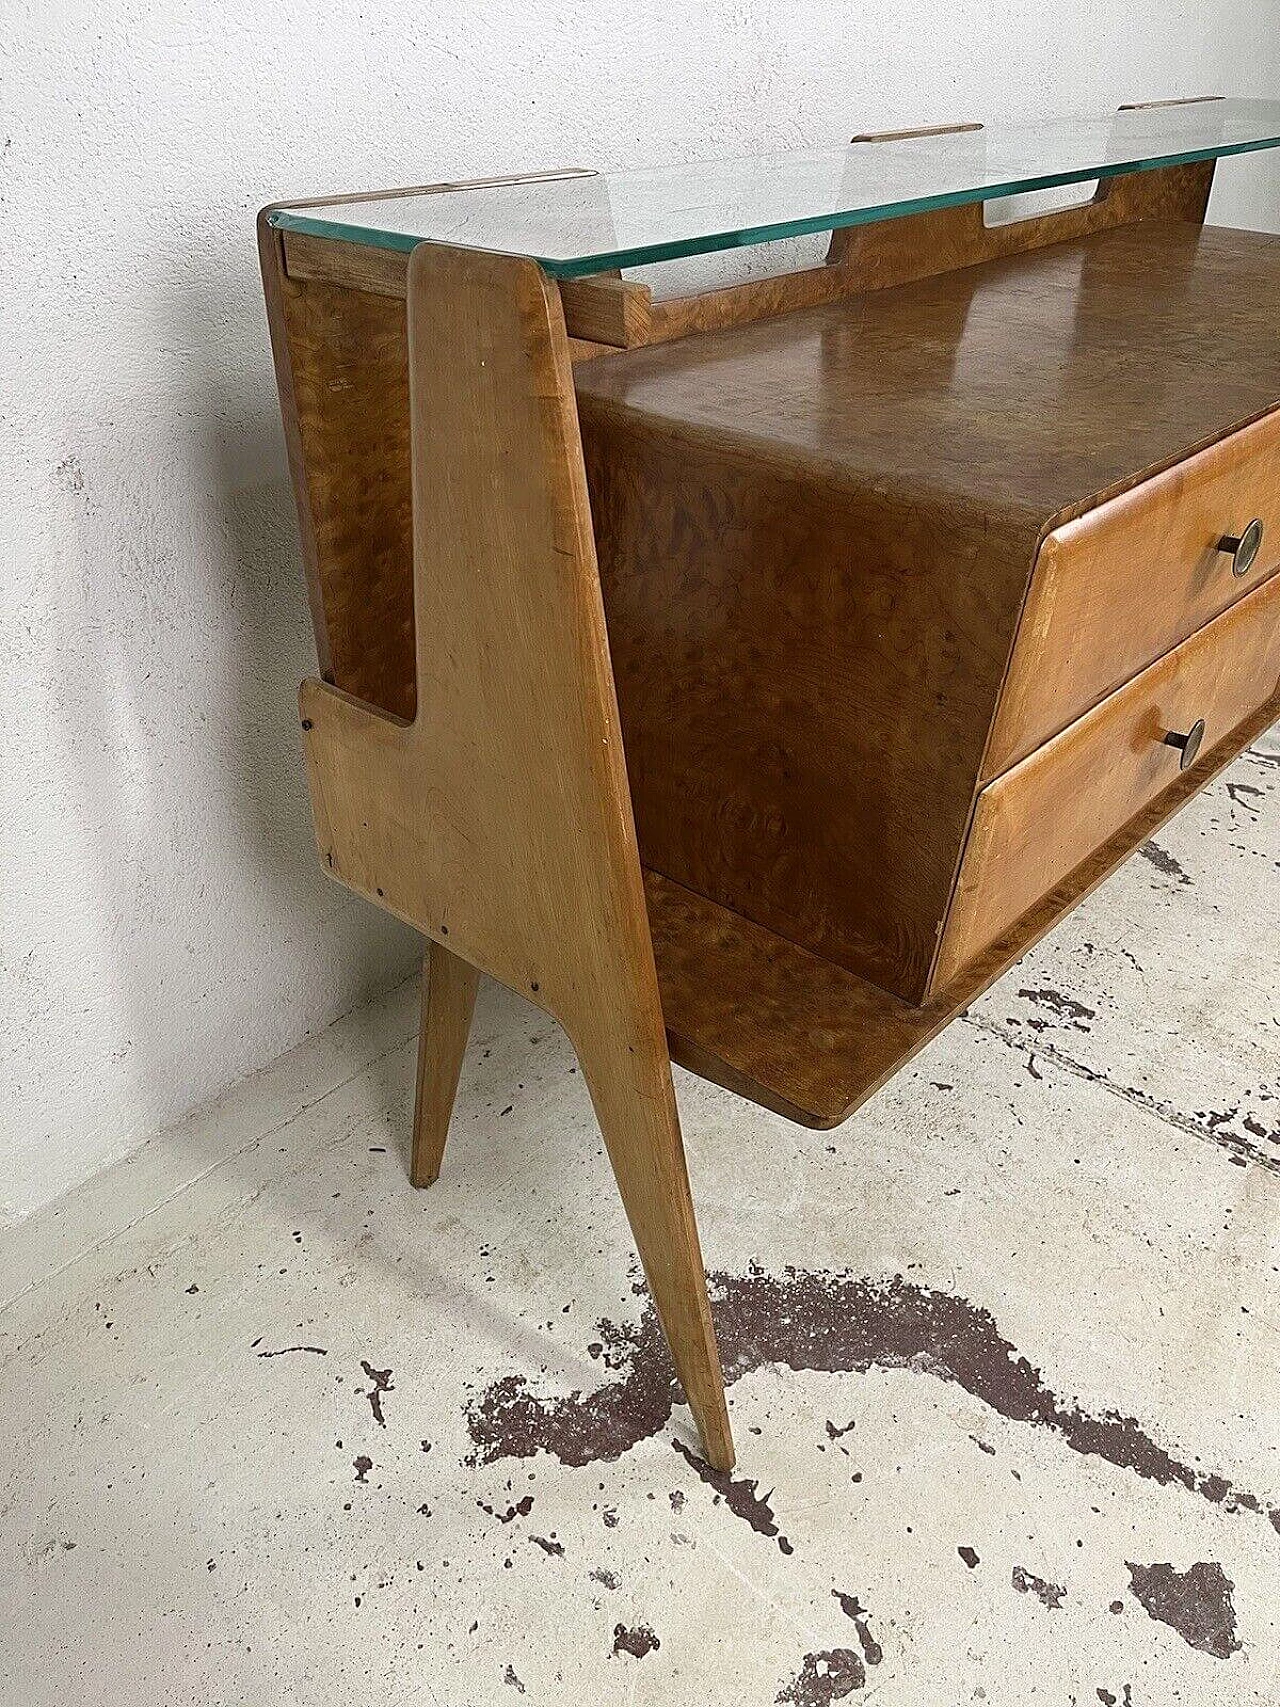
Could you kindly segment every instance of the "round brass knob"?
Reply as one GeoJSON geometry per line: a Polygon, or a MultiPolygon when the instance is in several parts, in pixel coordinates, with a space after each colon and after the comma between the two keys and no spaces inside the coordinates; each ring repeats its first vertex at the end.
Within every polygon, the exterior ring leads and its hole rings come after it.
{"type": "Polygon", "coordinates": [[[1218,544],[1218,550],[1232,556],[1232,573],[1237,577],[1244,577],[1253,566],[1261,546],[1263,538],[1263,523],[1260,518],[1251,520],[1240,536],[1223,535],[1218,544]]]}
{"type": "Polygon", "coordinates": [[[1173,731],[1166,732],[1163,737],[1163,743],[1180,750],[1179,768],[1183,772],[1193,765],[1199,753],[1205,733],[1205,724],[1203,719],[1197,719],[1188,731],[1184,733],[1173,731]]]}

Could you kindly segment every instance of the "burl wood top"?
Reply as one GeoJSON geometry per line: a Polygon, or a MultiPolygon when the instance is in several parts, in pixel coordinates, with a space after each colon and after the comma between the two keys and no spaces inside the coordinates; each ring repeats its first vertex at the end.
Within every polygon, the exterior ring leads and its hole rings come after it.
{"type": "Polygon", "coordinates": [[[983,506],[1035,536],[1049,519],[1083,508],[1260,414],[1280,398],[1280,341],[1275,330],[1280,298],[1280,236],[1179,224],[1143,224],[722,332],[622,353],[583,364],[575,375],[584,423],[626,412],[654,428],[726,453],[736,451],[827,484],[983,506]]]}

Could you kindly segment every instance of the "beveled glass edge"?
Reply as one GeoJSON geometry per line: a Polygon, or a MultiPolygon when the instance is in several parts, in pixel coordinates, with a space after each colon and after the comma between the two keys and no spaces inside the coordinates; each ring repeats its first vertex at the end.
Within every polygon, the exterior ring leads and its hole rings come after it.
{"type": "MultiPolygon", "coordinates": [[[[1096,181],[1176,165],[1191,164],[1280,147],[1280,135],[1050,174],[1036,174],[967,190],[914,198],[841,212],[830,212],[753,227],[604,251],[590,255],[567,258],[545,257],[529,251],[514,251],[535,262],[552,278],[570,280],[622,267],[635,267],[852,227],[947,207],[967,205],[1046,189],[1096,181]]],[[[422,243],[439,240],[277,209],[268,216],[268,224],[277,229],[407,253],[422,243]]],[[[325,206],[356,206],[360,203],[336,201],[325,206]]]]}

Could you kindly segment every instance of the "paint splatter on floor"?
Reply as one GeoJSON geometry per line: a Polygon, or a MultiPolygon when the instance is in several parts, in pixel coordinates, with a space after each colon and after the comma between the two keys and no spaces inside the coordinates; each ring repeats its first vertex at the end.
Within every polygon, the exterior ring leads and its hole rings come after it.
{"type": "Polygon", "coordinates": [[[371,1385],[365,1392],[375,1422],[382,1427],[386,1427],[382,1400],[384,1394],[394,1391],[391,1369],[379,1370],[372,1367],[369,1361],[362,1359],[360,1366],[371,1385]]]}
{"type": "Polygon", "coordinates": [[[1234,1585],[1218,1563],[1199,1561],[1181,1572],[1169,1563],[1145,1565],[1128,1564],[1134,1596],[1152,1618],[1173,1628],[1191,1647],[1225,1660],[1241,1648],[1236,1635],[1236,1615],[1232,1597],[1234,1585]]]}
{"type": "Polygon", "coordinates": [[[532,1495],[526,1495],[502,1511],[498,1511],[493,1505],[481,1500],[476,1502],[479,1509],[494,1517],[504,1525],[510,1523],[518,1517],[527,1516],[533,1510],[534,1500],[532,1495]]]}
{"type": "MultiPolygon", "coordinates": [[[[716,1274],[712,1283],[717,1330],[727,1383],[767,1365],[834,1372],[904,1369],[958,1384],[1001,1416],[1054,1432],[1072,1449],[1165,1485],[1178,1485],[1216,1506],[1265,1515],[1280,1534],[1280,1510],[1216,1472],[1198,1469],[1158,1443],[1135,1419],[1113,1412],[1091,1413],[1053,1394],[1037,1370],[1001,1335],[992,1314],[962,1299],[895,1277],[888,1281],[793,1269],[775,1277],[757,1269],[743,1275],[716,1274]]],[[[666,1426],[679,1396],[655,1312],[648,1303],[637,1325],[600,1323],[607,1364],[622,1375],[591,1392],[543,1398],[520,1376],[503,1377],[469,1406],[467,1420],[477,1465],[546,1451],[564,1464],[578,1467],[616,1459],[666,1426]]]]}
{"type": "Polygon", "coordinates": [[[712,1488],[730,1511],[747,1522],[756,1533],[776,1539],[780,1550],[787,1555],[793,1551],[790,1541],[780,1533],[770,1502],[771,1495],[759,1495],[756,1479],[736,1477],[731,1473],[717,1470],[677,1439],[673,1444],[676,1451],[689,1462],[702,1480],[712,1488]]]}
{"type": "Polygon", "coordinates": [[[1012,1587],[1022,1594],[1031,1594],[1050,1610],[1057,1610],[1061,1608],[1066,1591],[1064,1586],[1047,1581],[1019,1565],[1014,1565],[1011,1575],[1012,1587]]]}
{"type": "Polygon", "coordinates": [[[1138,848],[1137,853],[1164,875],[1172,878],[1181,885],[1190,885],[1192,880],[1177,859],[1162,846],[1154,841],[1149,840],[1138,848]]]}
{"type": "Polygon", "coordinates": [[[1018,992],[1019,997],[1047,1011],[1054,1018],[1033,1017],[1026,1022],[1033,1029],[1042,1030],[1055,1021],[1060,1024],[1064,1023],[1078,1030],[1087,1031],[1091,1028],[1088,1023],[1097,1017],[1096,1010],[1087,1006],[1082,1002],[1051,987],[1021,988],[1018,992]]]}
{"type": "Polygon", "coordinates": [[[871,1632],[866,1609],[862,1607],[857,1597],[839,1590],[832,1590],[833,1594],[844,1614],[854,1622],[865,1660],[870,1665],[879,1665],[883,1658],[883,1649],[871,1632]]]}
{"type": "Polygon", "coordinates": [[[844,1698],[865,1685],[866,1673],[860,1658],[849,1648],[838,1648],[805,1655],[799,1673],[775,1696],[776,1703],[789,1703],[793,1707],[830,1707],[831,1703],[844,1698]]]}
{"type": "Polygon", "coordinates": [[[660,1639],[648,1625],[629,1627],[620,1623],[615,1626],[612,1652],[614,1655],[627,1654],[636,1659],[641,1659],[659,1649],[661,1645],[660,1639]]]}

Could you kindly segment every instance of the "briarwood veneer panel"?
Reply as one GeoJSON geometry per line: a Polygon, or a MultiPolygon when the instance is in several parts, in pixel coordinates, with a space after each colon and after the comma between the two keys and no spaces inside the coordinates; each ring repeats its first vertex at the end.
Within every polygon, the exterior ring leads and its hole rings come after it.
{"type": "Polygon", "coordinates": [[[805,1126],[828,1129],[843,1121],[1206,784],[1280,716],[1280,694],[1276,696],[1173,782],[920,1008],[904,1002],[651,871],[644,875],[668,1040],[675,1062],[805,1126]]]}

